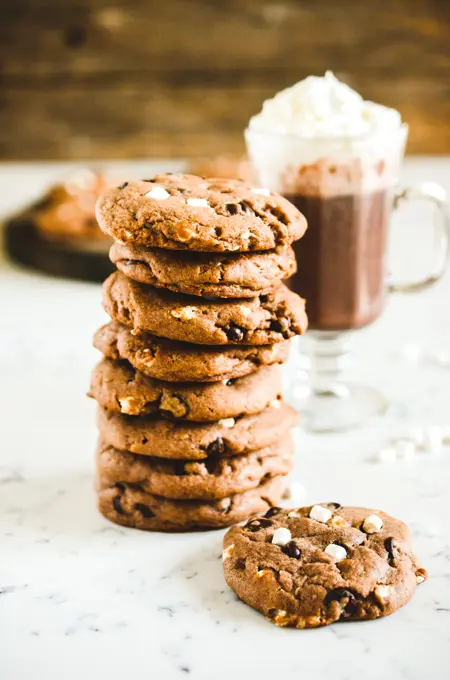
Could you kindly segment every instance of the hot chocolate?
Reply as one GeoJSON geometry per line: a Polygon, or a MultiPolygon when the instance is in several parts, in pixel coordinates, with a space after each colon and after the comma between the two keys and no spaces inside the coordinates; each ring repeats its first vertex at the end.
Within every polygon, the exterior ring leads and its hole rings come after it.
{"type": "Polygon", "coordinates": [[[396,181],[406,133],[398,112],[364,100],[328,72],[324,78],[308,78],[264,103],[262,111],[250,121],[246,136],[249,153],[261,184],[284,194],[307,218],[308,228],[304,237],[295,245],[298,272],[290,281],[291,288],[306,298],[310,330],[330,331],[357,329],[374,321],[382,312],[387,290],[386,254],[388,222],[392,206],[392,188],[396,181]]]}

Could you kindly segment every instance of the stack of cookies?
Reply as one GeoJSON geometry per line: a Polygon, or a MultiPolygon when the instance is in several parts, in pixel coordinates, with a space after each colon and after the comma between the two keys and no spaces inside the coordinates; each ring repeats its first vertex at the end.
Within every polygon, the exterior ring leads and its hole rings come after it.
{"type": "Polygon", "coordinates": [[[101,229],[115,239],[110,255],[118,270],[104,283],[104,307],[113,321],[96,332],[95,345],[105,356],[94,369],[90,394],[98,401],[100,441],[97,457],[99,511],[116,523],[148,530],[185,530],[228,526],[278,505],[283,494],[285,476],[293,466],[293,446],[290,431],[296,422],[296,413],[282,399],[279,366],[288,356],[289,337],[305,332],[307,324],[304,302],[281,282],[295,271],[295,259],[290,244],[306,230],[305,218],[282,196],[237,180],[206,179],[187,175],[160,175],[150,180],[128,183],[106,192],[97,203],[97,216],[101,229]]]}

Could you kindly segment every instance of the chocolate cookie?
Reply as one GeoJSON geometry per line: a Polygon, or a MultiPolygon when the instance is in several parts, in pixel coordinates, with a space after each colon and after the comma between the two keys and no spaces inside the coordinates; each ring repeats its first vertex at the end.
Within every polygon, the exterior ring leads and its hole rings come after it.
{"type": "Polygon", "coordinates": [[[97,203],[96,214],[101,230],[123,243],[170,249],[214,252],[267,250],[286,245],[302,237],[306,229],[306,219],[290,202],[276,193],[240,180],[199,178],[193,175],[177,175],[163,174],[148,180],[127,183],[105,192],[97,203]]]}
{"type": "Polygon", "coordinates": [[[142,246],[124,245],[117,243],[111,247],[110,254],[111,261],[128,277],[141,283],[168,289],[180,293],[210,298],[249,298],[267,293],[276,283],[289,277],[297,270],[294,252],[291,247],[280,247],[271,251],[240,254],[218,254],[191,252],[176,252],[160,249],[153,249],[142,246]]]}
{"type": "Polygon", "coordinates": [[[285,484],[284,477],[274,477],[255,488],[223,499],[212,501],[184,500],[170,500],[147,493],[139,489],[122,484],[108,485],[99,480],[98,489],[98,505],[101,513],[115,523],[144,530],[157,531],[188,531],[192,530],[222,528],[244,520],[254,514],[264,512],[279,503],[283,493],[285,484]]]}
{"type": "Polygon", "coordinates": [[[120,450],[150,456],[173,459],[199,460],[215,456],[229,456],[241,454],[265,448],[275,443],[295,425],[297,420],[297,413],[287,404],[277,401],[259,414],[246,416],[236,419],[228,418],[212,423],[197,423],[175,422],[150,416],[136,417],[111,413],[99,407],[98,414],[98,425],[102,441],[120,450]]]}
{"type": "Polygon", "coordinates": [[[278,367],[264,367],[249,376],[233,381],[210,383],[189,383],[181,384],[159,381],[145,376],[134,368],[127,362],[104,359],[97,364],[93,372],[90,394],[105,409],[112,412],[136,416],[154,414],[169,418],[201,422],[214,421],[225,418],[258,413],[270,404],[281,400],[281,375],[278,367]]]}
{"type": "Polygon", "coordinates": [[[101,445],[97,457],[97,471],[102,483],[111,486],[118,483],[124,483],[133,488],[137,487],[144,492],[171,499],[214,500],[237,494],[256,487],[264,480],[289,473],[293,466],[294,458],[294,449],[291,436],[287,435],[280,441],[265,449],[244,455],[227,458],[212,457],[201,461],[180,461],[164,460],[120,451],[107,445],[101,445]]]}
{"type": "Polygon", "coordinates": [[[111,323],[99,328],[94,337],[94,346],[106,356],[115,359],[126,359],[136,368],[144,374],[150,377],[171,382],[206,382],[227,381],[248,375],[263,366],[283,363],[289,356],[289,341],[266,346],[242,346],[230,345],[217,348],[167,340],[147,333],[136,335],[128,328],[116,323],[111,323]]]}
{"type": "Polygon", "coordinates": [[[304,301],[282,284],[266,295],[246,300],[216,300],[212,303],[203,299],[181,295],[147,286],[133,281],[120,272],[115,272],[105,282],[103,288],[103,301],[105,310],[112,319],[136,330],[148,331],[162,337],[199,344],[214,345],[234,344],[255,345],[266,345],[278,342],[304,332],[307,327],[307,320],[304,301]]]}
{"type": "Polygon", "coordinates": [[[393,613],[411,598],[417,585],[426,579],[426,571],[419,567],[412,550],[410,533],[406,525],[380,511],[344,506],[334,503],[291,510],[271,509],[263,517],[259,517],[243,526],[235,526],[225,535],[223,558],[225,577],[228,584],[244,602],[259,610],[276,625],[303,628],[322,626],[341,620],[373,619],[393,613]]]}

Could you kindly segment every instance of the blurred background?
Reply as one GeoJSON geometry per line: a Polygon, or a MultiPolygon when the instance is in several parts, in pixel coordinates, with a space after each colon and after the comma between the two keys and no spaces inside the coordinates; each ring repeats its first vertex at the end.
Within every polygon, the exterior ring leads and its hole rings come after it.
{"type": "Polygon", "coordinates": [[[242,131],[249,117],[258,111],[264,99],[310,74],[322,75],[329,68],[364,96],[399,109],[411,128],[408,152],[418,154],[450,154],[450,45],[449,34],[450,2],[436,0],[246,0],[1,0],[0,43],[0,160],[67,160],[206,157],[224,153],[239,154],[244,150],[242,131]]]}

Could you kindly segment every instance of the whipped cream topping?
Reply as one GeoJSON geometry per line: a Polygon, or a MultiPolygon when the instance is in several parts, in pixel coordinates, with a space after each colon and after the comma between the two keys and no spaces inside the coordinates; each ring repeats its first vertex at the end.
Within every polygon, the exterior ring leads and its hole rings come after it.
{"type": "Polygon", "coordinates": [[[249,125],[250,131],[296,135],[308,138],[321,138],[358,137],[373,133],[382,134],[400,129],[402,125],[401,115],[397,110],[365,100],[355,91],[335,77],[331,71],[327,71],[324,77],[310,76],[291,87],[280,92],[271,99],[265,101],[260,113],[251,118],[249,125]]]}

